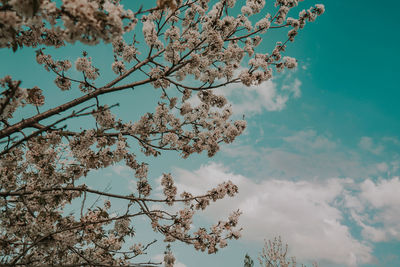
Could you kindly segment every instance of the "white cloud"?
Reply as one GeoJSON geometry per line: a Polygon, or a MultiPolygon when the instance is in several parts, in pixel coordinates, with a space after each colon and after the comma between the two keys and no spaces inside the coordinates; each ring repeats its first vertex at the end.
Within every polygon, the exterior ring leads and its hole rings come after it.
{"type": "Polygon", "coordinates": [[[359,199],[363,202],[364,208],[363,212],[360,212],[353,216],[363,228],[363,233],[365,236],[373,241],[385,241],[391,239],[400,240],[400,181],[399,177],[395,177],[389,180],[381,180],[376,183],[368,179],[361,183],[360,188],[359,199]]]}
{"type": "Polygon", "coordinates": [[[331,179],[323,183],[301,182],[295,182],[286,180],[267,180],[257,183],[246,177],[232,173],[221,164],[210,163],[193,172],[177,168],[175,175],[178,188],[195,193],[202,193],[211,187],[229,179],[239,186],[239,195],[234,198],[225,199],[213,204],[206,213],[214,220],[221,219],[221,216],[227,216],[229,212],[238,208],[244,212],[239,221],[244,226],[243,239],[250,241],[262,242],[264,238],[271,238],[279,234],[288,242],[294,255],[300,259],[326,260],[334,263],[352,266],[371,261],[371,248],[352,237],[347,226],[342,223],[342,213],[335,205],[335,200],[343,193],[343,184],[341,179],[331,179]]]}
{"type": "Polygon", "coordinates": [[[301,94],[301,81],[297,79],[290,83],[289,83],[288,79],[285,79],[285,84],[281,86],[273,79],[271,79],[259,85],[247,87],[241,84],[230,84],[222,88],[215,89],[215,93],[223,95],[228,98],[229,101],[235,114],[240,115],[244,114],[248,116],[261,113],[265,111],[279,111],[285,108],[287,102],[291,97],[298,98],[301,94]]]}
{"type": "Polygon", "coordinates": [[[374,242],[379,242],[383,241],[387,239],[387,237],[386,233],[382,229],[378,229],[364,223],[365,218],[364,218],[354,211],[351,211],[351,215],[354,220],[358,225],[362,227],[362,234],[365,238],[374,242]]]}
{"type": "Polygon", "coordinates": [[[223,88],[216,90],[215,94],[221,94],[225,96],[229,99],[233,109],[234,113],[239,115],[244,114],[248,116],[255,114],[259,114],[265,110],[270,111],[277,111],[281,110],[285,107],[287,102],[289,98],[288,94],[278,94],[277,84],[270,80],[260,85],[247,87],[241,84],[231,84],[223,88]]]}
{"type": "Polygon", "coordinates": [[[370,203],[373,207],[377,208],[388,207],[394,204],[400,204],[400,182],[399,177],[395,177],[390,180],[382,180],[376,183],[370,180],[364,181],[361,186],[362,191],[361,196],[370,203]]]}
{"type": "Polygon", "coordinates": [[[372,138],[364,136],[364,137],[361,138],[359,143],[359,147],[365,150],[377,155],[381,153],[383,151],[384,147],[381,145],[376,144],[374,143],[372,138]]]}

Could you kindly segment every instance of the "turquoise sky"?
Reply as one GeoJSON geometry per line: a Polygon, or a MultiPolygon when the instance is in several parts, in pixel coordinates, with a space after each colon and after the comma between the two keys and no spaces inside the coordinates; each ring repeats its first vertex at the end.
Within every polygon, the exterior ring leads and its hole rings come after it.
{"type": "MultiPolygon", "coordinates": [[[[324,266],[400,266],[400,120],[399,51],[398,18],[399,2],[393,0],[384,2],[355,0],[351,1],[306,1],[300,3],[300,8],[307,8],[316,3],[324,3],[327,12],[300,32],[294,43],[289,45],[286,54],[297,58],[299,63],[297,70],[280,74],[270,82],[257,88],[228,88],[222,92],[231,100],[237,117],[245,115],[249,128],[234,144],[225,146],[212,160],[203,155],[195,155],[186,160],[179,159],[175,154],[170,153],[150,161],[150,178],[154,181],[164,172],[172,172],[180,186],[189,189],[208,188],[214,184],[230,178],[239,185],[240,197],[217,204],[198,221],[208,223],[216,221],[220,215],[238,208],[244,209],[243,220],[244,231],[242,240],[229,243],[229,247],[213,255],[196,252],[191,248],[175,244],[177,261],[183,266],[242,266],[245,253],[249,253],[255,261],[262,248],[263,239],[281,235],[284,242],[289,242],[290,253],[299,258],[299,262],[309,263],[314,259],[324,266]],[[285,104],[276,104],[277,96],[287,97],[285,104]]],[[[38,85],[48,93],[49,107],[61,102],[65,94],[55,89],[49,76],[34,60],[34,49],[24,49],[14,53],[3,48],[0,52],[0,77],[10,73],[15,79],[21,79],[26,87],[38,85]]],[[[156,103],[154,89],[146,87],[116,94],[102,99],[109,103],[119,102],[121,106],[115,112],[125,120],[134,120],[141,116],[143,111],[151,111],[156,103]]],[[[49,49],[55,57],[77,58],[85,48],[100,68],[104,82],[112,76],[109,64],[114,59],[109,45],[88,48],[78,45],[57,50],[49,49]]],[[[124,168],[115,166],[88,176],[88,182],[94,185],[111,183],[114,190],[124,192],[131,176],[124,168]]],[[[151,241],[149,229],[137,233],[151,241]]],[[[136,3],[126,1],[126,6],[136,9],[136,3]]],[[[159,253],[165,247],[161,246],[152,255],[159,253]]],[[[269,47],[267,34],[263,44],[269,47]]],[[[17,115],[25,117],[28,110],[17,115]]],[[[74,123],[73,127],[81,127],[80,123],[74,123]]]]}

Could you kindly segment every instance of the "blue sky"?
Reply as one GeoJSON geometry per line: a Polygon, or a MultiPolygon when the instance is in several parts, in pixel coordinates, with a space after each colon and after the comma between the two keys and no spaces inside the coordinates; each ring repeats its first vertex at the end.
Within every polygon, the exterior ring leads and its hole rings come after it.
{"type": "MultiPolygon", "coordinates": [[[[398,73],[400,58],[397,47],[399,43],[397,14],[400,4],[394,0],[380,4],[375,1],[326,1],[301,1],[300,8],[307,8],[316,3],[324,3],[327,12],[299,33],[295,42],[288,47],[286,54],[297,58],[299,62],[298,70],[282,73],[262,86],[250,88],[229,87],[220,92],[230,99],[237,116],[245,114],[248,125],[246,132],[232,145],[223,146],[219,154],[210,160],[206,155],[194,155],[185,161],[170,153],[150,161],[150,178],[155,180],[164,172],[172,172],[181,188],[204,191],[215,184],[230,178],[239,185],[239,196],[216,204],[200,218],[200,222],[210,223],[238,207],[242,208],[243,239],[229,243],[228,247],[211,256],[178,244],[173,246],[181,266],[241,266],[246,252],[256,259],[264,240],[279,235],[290,245],[290,252],[302,262],[318,261],[321,266],[400,266],[400,152],[400,119],[398,73]]],[[[9,74],[24,81],[23,86],[41,85],[50,96],[49,107],[59,103],[61,94],[53,88],[52,80],[42,79],[48,74],[34,63],[34,49],[25,49],[16,53],[1,49],[0,77],[9,74]]],[[[123,92],[102,100],[112,103],[120,102],[121,106],[115,112],[127,120],[135,120],[145,110],[151,110],[155,102],[150,88],[138,88],[135,93],[123,92]]],[[[104,72],[104,81],[109,77],[112,54],[109,46],[85,48],[79,44],[53,52],[54,56],[76,58],[84,48],[104,72]]],[[[111,183],[114,190],[124,191],[131,175],[120,165],[90,175],[88,181],[94,185],[111,183]]],[[[148,239],[149,231],[144,230],[138,234],[148,239]]]]}

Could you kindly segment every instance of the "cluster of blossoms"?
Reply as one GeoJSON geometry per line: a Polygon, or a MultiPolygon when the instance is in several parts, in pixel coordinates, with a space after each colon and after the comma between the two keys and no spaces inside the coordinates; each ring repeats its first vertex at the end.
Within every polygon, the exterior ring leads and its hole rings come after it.
{"type": "Polygon", "coordinates": [[[168,204],[172,204],[175,199],[175,197],[177,193],[177,188],[178,187],[174,186],[173,180],[171,174],[163,174],[163,176],[161,180],[161,185],[164,187],[163,192],[166,197],[167,202],[168,204]]]}
{"type": "Polygon", "coordinates": [[[27,91],[19,86],[20,82],[16,81],[13,81],[11,76],[6,76],[0,80],[0,87],[5,89],[0,100],[0,120],[5,121],[13,117],[13,113],[20,107],[25,105],[27,101],[28,95],[27,91]]]}
{"type": "Polygon", "coordinates": [[[93,67],[91,62],[91,58],[83,57],[82,58],[78,58],[75,62],[75,66],[77,71],[83,72],[83,73],[87,79],[95,80],[98,76],[99,74],[97,69],[93,67]]]}
{"type": "Polygon", "coordinates": [[[114,53],[115,61],[113,62],[111,67],[114,73],[121,75],[125,73],[126,69],[126,63],[129,63],[135,60],[140,53],[135,47],[136,40],[135,42],[135,39],[131,45],[127,44],[123,38],[119,37],[120,38],[115,38],[112,43],[114,53]]]}
{"type": "MultiPolygon", "coordinates": [[[[234,83],[240,83],[246,86],[263,83],[271,78],[274,70],[280,71],[297,67],[297,60],[284,54],[287,43],[293,41],[299,30],[325,11],[322,4],[300,12],[297,18],[288,17],[290,10],[299,4],[297,0],[277,0],[274,12],[256,21],[254,16],[264,10],[265,0],[247,0],[240,13],[234,16],[231,9],[237,4],[235,0],[214,1],[202,0],[192,1],[158,0],[155,8],[134,12],[124,9],[118,0],[65,0],[61,1],[41,0],[0,0],[0,48],[8,47],[14,50],[21,46],[40,47],[36,52],[36,59],[53,77],[55,85],[63,91],[78,89],[69,100],[67,91],[64,104],[40,112],[48,98],[45,89],[37,87],[23,88],[9,76],[0,79],[0,145],[0,206],[3,211],[0,216],[0,266],[75,265],[132,266],[135,257],[144,254],[150,244],[135,243],[127,250],[122,249],[127,238],[134,238],[133,219],[141,215],[149,218],[154,231],[162,234],[166,242],[180,241],[192,245],[196,249],[213,253],[227,245],[227,240],[239,238],[238,219],[240,212],[236,211],[225,221],[220,221],[209,228],[192,229],[196,212],[225,197],[233,197],[238,191],[237,185],[227,181],[197,197],[186,191],[179,196],[171,174],[163,174],[161,184],[164,196],[160,198],[152,198],[152,188],[148,179],[149,164],[138,160],[139,149],[145,156],[158,156],[164,151],[176,151],[185,159],[192,154],[206,152],[210,158],[217,153],[222,143],[229,144],[245,131],[245,120],[232,121],[232,110],[226,98],[214,93],[213,89],[234,83]],[[78,41],[88,44],[96,44],[101,40],[112,43],[114,58],[110,69],[118,76],[102,86],[93,85],[100,73],[86,52],[74,61],[53,59],[51,55],[45,54],[42,46],[60,46],[78,41]],[[101,103],[101,96],[145,85],[152,85],[158,95],[154,111],[143,114],[136,122],[125,122],[111,113],[112,106],[101,103]],[[128,195],[101,191],[85,186],[84,177],[91,171],[105,168],[115,164],[125,164],[136,178],[136,190],[128,195]],[[272,51],[262,51],[263,34],[276,29],[289,29],[286,40],[278,41],[272,51]],[[134,30],[136,24],[141,25],[145,48],[138,53],[136,34],[130,44],[123,34],[134,30]],[[101,206],[88,208],[85,203],[88,194],[109,199],[101,206]],[[63,124],[71,118],[78,122],[81,117],[94,120],[94,127],[82,122],[80,130],[63,124]],[[34,114],[16,122],[20,108],[28,105],[34,106],[34,114]],[[72,201],[81,201],[81,211],[68,216],[65,211],[72,201]],[[126,211],[113,211],[111,199],[126,201],[126,211]],[[184,207],[175,213],[168,212],[168,204],[185,203],[184,207]],[[150,209],[152,203],[164,204],[165,209],[150,209]],[[249,57],[248,65],[244,66],[242,60],[249,57]],[[72,71],[73,64],[79,73],[72,71]]],[[[176,260],[168,248],[164,260],[166,266],[172,266],[176,260]]]]}
{"type": "Polygon", "coordinates": [[[122,75],[126,70],[124,63],[120,61],[114,61],[116,62],[112,63],[112,69],[115,74],[117,74],[122,75]]]}
{"type": "Polygon", "coordinates": [[[58,74],[54,81],[57,87],[64,91],[69,90],[71,87],[71,81],[66,75],[65,77],[65,72],[69,70],[72,66],[72,63],[68,60],[53,60],[53,58],[49,55],[44,54],[43,50],[41,49],[40,49],[36,51],[36,60],[38,64],[43,65],[46,70],[50,72],[51,71],[55,72],[58,74]]]}
{"type": "MultiPolygon", "coordinates": [[[[164,187],[165,203],[169,205],[174,202],[184,201],[188,206],[174,214],[148,209],[145,203],[157,200],[140,198],[130,195],[118,197],[133,203],[139,203],[140,210],[132,209],[121,215],[110,214],[111,202],[105,201],[104,206],[82,210],[80,216],[64,215],[62,209],[74,199],[80,198],[89,193],[102,195],[104,193],[89,189],[85,185],[78,186],[74,184],[91,170],[105,167],[120,160],[117,156],[124,147],[125,139],[107,141],[116,144],[115,150],[108,150],[106,144],[107,140],[99,140],[93,131],[87,131],[83,134],[74,137],[69,144],[70,148],[66,147],[61,137],[63,133],[55,131],[39,137],[31,138],[26,144],[29,149],[16,148],[2,158],[0,173],[2,178],[1,205],[8,208],[1,214],[2,244],[5,254],[2,260],[7,263],[18,262],[25,264],[27,257],[31,265],[43,264],[43,259],[46,259],[46,264],[75,264],[81,262],[80,254],[93,260],[94,265],[102,263],[111,265],[128,264],[126,258],[143,254],[144,247],[139,244],[133,245],[129,252],[123,252],[127,257],[115,258],[112,253],[121,249],[125,238],[135,235],[129,218],[143,214],[151,219],[154,230],[165,235],[165,240],[170,242],[177,240],[192,244],[198,249],[208,248],[210,253],[215,252],[215,245],[225,246],[227,239],[238,238],[239,235],[234,228],[238,220],[230,217],[227,222],[220,222],[208,232],[201,229],[191,235],[192,219],[195,209],[205,208],[193,204],[202,203],[223,199],[225,195],[234,196],[238,188],[229,182],[222,184],[201,196],[193,196],[188,193],[181,199],[176,199],[176,189],[171,175],[165,173],[161,183],[164,187]],[[101,150],[94,151],[92,147],[95,142],[106,147],[105,152],[101,150]],[[74,162],[65,162],[66,151],[73,155],[74,162]],[[32,245],[29,251],[22,253],[21,248],[26,243],[32,245]],[[14,242],[20,237],[24,237],[24,243],[14,242]],[[20,181],[24,181],[24,185],[21,189],[20,181]],[[198,246],[199,241],[202,245],[198,246]]],[[[128,159],[128,152],[122,154],[128,159]]]]}
{"type": "Polygon", "coordinates": [[[1,0],[0,5],[0,48],[5,47],[11,47],[15,50],[23,46],[31,46],[35,47],[39,45],[53,46],[58,47],[65,45],[66,42],[73,43],[77,41],[89,44],[96,44],[101,40],[109,42],[127,32],[133,30],[137,20],[134,13],[130,10],[125,10],[119,1],[103,0],[88,1],[84,0],[66,0],[62,1],[42,0],[1,0]]]}

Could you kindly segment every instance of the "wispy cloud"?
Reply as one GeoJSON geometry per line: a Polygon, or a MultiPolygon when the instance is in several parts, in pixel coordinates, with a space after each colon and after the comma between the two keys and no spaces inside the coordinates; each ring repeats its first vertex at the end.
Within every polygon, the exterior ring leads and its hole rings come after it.
{"type": "Polygon", "coordinates": [[[125,165],[117,164],[118,165],[113,165],[111,168],[112,172],[120,176],[128,177],[127,176],[132,174],[132,169],[131,169],[125,165]]]}
{"type": "Polygon", "coordinates": [[[318,151],[325,150],[333,150],[336,146],[336,142],[323,135],[319,135],[313,130],[304,130],[295,133],[292,135],[282,138],[285,142],[289,143],[292,147],[296,148],[301,151],[320,150],[318,151]]]}
{"type": "Polygon", "coordinates": [[[382,141],[390,143],[395,145],[398,146],[400,145],[400,140],[396,137],[390,136],[392,137],[388,136],[385,136],[387,137],[383,137],[382,140],[382,141]]]}
{"type": "Polygon", "coordinates": [[[377,155],[381,153],[384,149],[384,147],[383,146],[379,144],[375,144],[372,138],[370,137],[365,136],[361,138],[359,143],[359,147],[365,150],[377,155]]]}
{"type": "MultiPolygon", "coordinates": [[[[240,165],[242,169],[253,174],[258,171],[258,177],[266,174],[270,177],[281,178],[297,178],[308,179],[338,177],[343,177],[364,178],[374,176],[384,175],[391,176],[397,172],[399,167],[399,160],[393,157],[391,161],[386,162],[387,158],[380,157],[372,159],[365,159],[365,155],[360,150],[357,146],[350,148],[343,146],[340,140],[336,139],[329,134],[321,134],[314,130],[306,129],[276,137],[274,141],[277,145],[272,146],[264,142],[264,146],[251,146],[238,143],[222,147],[222,153],[233,160],[236,165],[240,165]]],[[[251,131],[255,129],[249,129],[249,135],[253,137],[251,131]]],[[[258,135],[259,139],[263,142],[263,137],[258,135]]]]}
{"type": "Polygon", "coordinates": [[[222,146],[222,152],[224,156],[224,162],[229,165],[244,171],[240,173],[249,173],[260,178],[265,174],[269,177],[282,178],[296,178],[309,180],[319,178],[325,179],[333,177],[350,177],[355,178],[382,177],[390,177],[399,175],[400,165],[400,157],[396,151],[386,151],[382,146],[382,140],[374,141],[370,142],[372,150],[381,154],[375,154],[365,153],[364,149],[355,144],[351,147],[342,144],[341,140],[334,137],[328,133],[319,133],[315,130],[311,129],[306,129],[298,131],[291,131],[279,129],[274,129],[272,125],[269,135],[275,135],[272,140],[267,136],[260,136],[258,128],[248,128],[248,139],[257,136],[258,143],[253,146],[247,145],[245,141],[238,142],[227,146],[222,146]],[[279,136],[280,132],[286,133],[279,136]]]}

